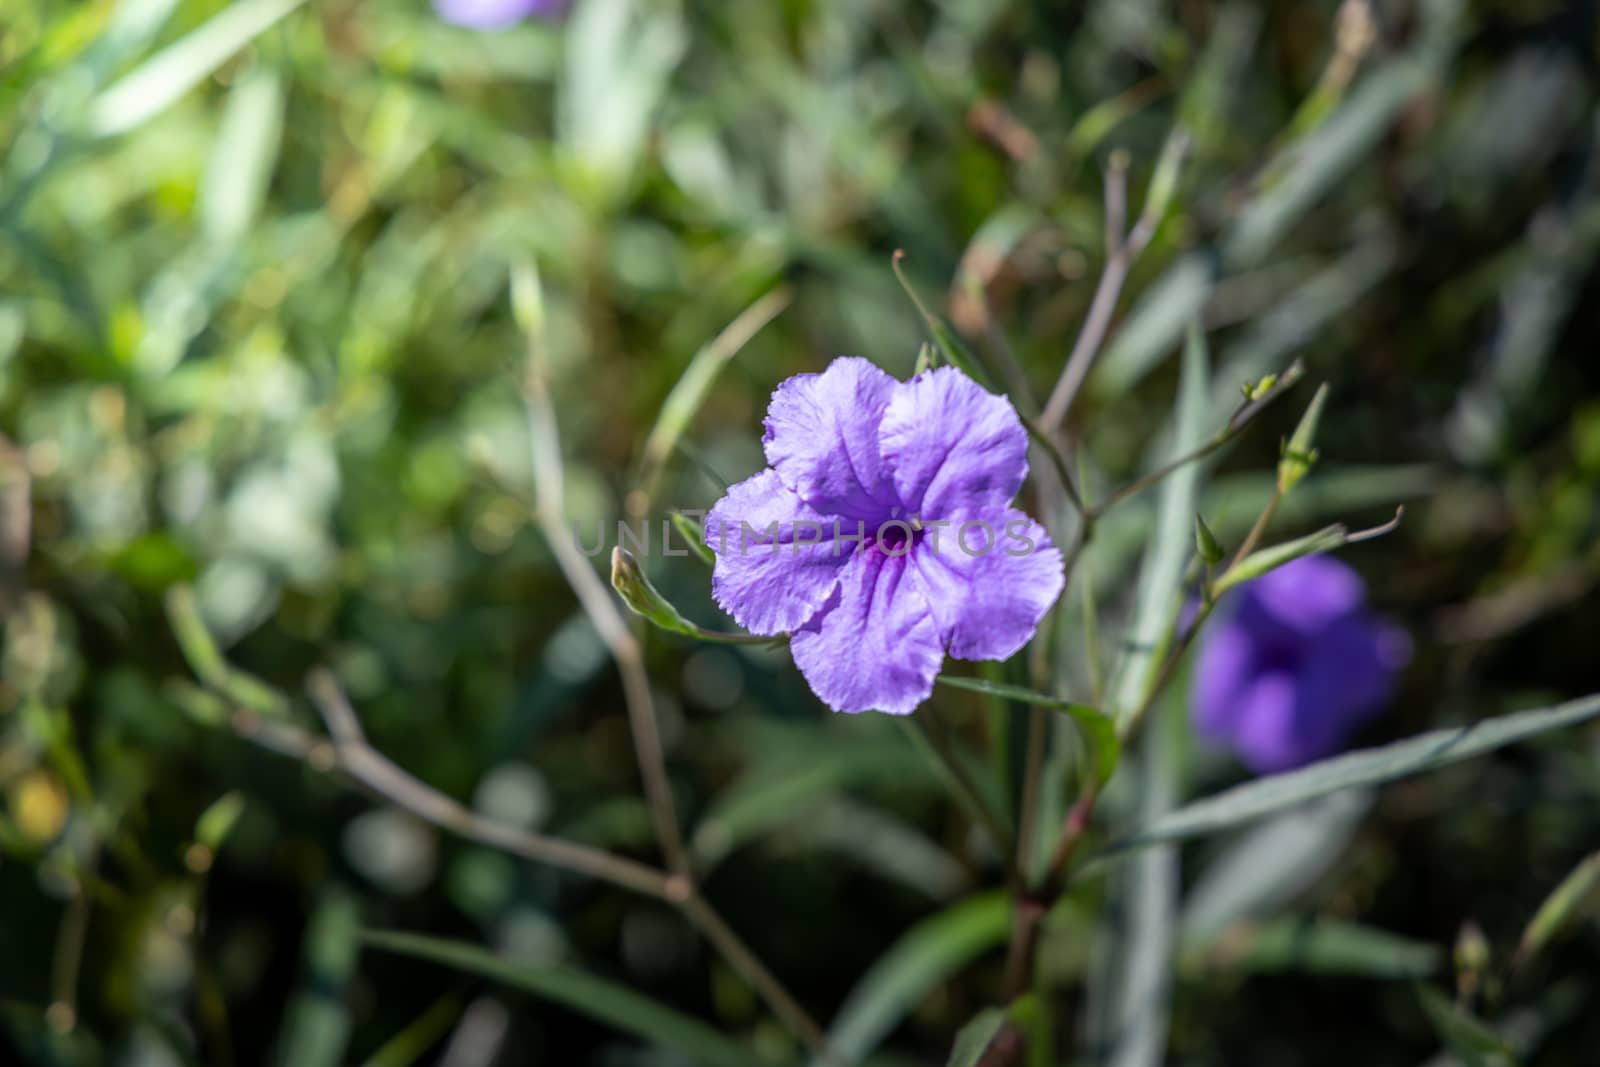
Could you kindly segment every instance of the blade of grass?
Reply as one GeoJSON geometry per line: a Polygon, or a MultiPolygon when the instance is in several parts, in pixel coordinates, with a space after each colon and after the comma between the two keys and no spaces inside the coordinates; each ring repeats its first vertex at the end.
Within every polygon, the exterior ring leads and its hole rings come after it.
{"type": "Polygon", "coordinates": [[[87,126],[93,136],[109,136],[129,131],[163,111],[223,65],[232,56],[301,5],[306,0],[239,0],[175,43],[168,46],[100,94],[90,105],[87,126]]]}
{"type": "Polygon", "coordinates": [[[1344,789],[1376,785],[1451,765],[1542,734],[1600,718],[1600,693],[1559,705],[1500,716],[1457,727],[1436,730],[1387,745],[1335,757],[1296,771],[1258,779],[1196,802],[1149,822],[1112,846],[1112,853],[1215,833],[1344,789]]]}
{"type": "Polygon", "coordinates": [[[368,930],[361,933],[361,941],[370,947],[423,960],[468,973],[564,1007],[659,1046],[675,1050],[711,1067],[749,1067],[757,1058],[752,1051],[705,1024],[627,988],[565,964],[541,966],[511,963],[473,944],[401,932],[368,930]]]}
{"type": "MultiPolygon", "coordinates": [[[[1003,944],[1010,927],[1011,904],[1004,892],[992,891],[967,899],[914,925],[859,979],[845,1001],[828,1033],[829,1045],[846,1064],[860,1063],[935,987],[982,954],[1003,944]]],[[[819,1059],[812,1067],[825,1067],[819,1059]]]]}

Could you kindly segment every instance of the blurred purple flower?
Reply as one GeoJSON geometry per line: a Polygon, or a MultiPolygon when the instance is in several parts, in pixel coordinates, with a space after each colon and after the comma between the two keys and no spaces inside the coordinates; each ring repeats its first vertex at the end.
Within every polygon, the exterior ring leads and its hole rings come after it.
{"type": "Polygon", "coordinates": [[[567,0],[434,0],[434,10],[443,20],[462,26],[475,29],[499,29],[530,17],[554,17],[560,15],[567,6],[567,0]]]}
{"type": "Polygon", "coordinates": [[[954,368],[941,367],[900,383],[866,360],[841,357],[821,373],[790,377],[772,394],[763,442],[770,468],[732,487],[705,518],[706,543],[718,554],[712,583],[715,600],[745,628],[762,636],[790,632],[793,659],[815,693],[835,711],[909,713],[928,696],[946,653],[962,659],[1005,659],[1025,645],[1063,586],[1062,557],[1038,524],[1010,505],[1027,472],[1027,436],[1010,401],[989,393],[954,368]]]}
{"type": "Polygon", "coordinates": [[[1410,657],[1408,636],[1366,611],[1364,583],[1354,570],[1330,556],[1312,556],[1296,560],[1238,588],[1226,615],[1204,635],[1195,671],[1192,708],[1198,731],[1213,741],[1232,747],[1246,764],[1260,774],[1285,771],[1336,753],[1358,727],[1383,709],[1392,692],[1395,675],[1410,657]]]}

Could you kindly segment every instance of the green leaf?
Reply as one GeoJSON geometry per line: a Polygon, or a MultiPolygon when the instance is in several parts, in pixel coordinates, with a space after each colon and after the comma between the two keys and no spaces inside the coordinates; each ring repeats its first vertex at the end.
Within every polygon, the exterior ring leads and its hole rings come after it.
{"type": "Polygon", "coordinates": [[[1271,186],[1257,195],[1243,210],[1226,245],[1225,258],[1235,269],[1257,265],[1291,227],[1364,156],[1376,145],[1406,104],[1429,85],[1432,75],[1429,65],[1407,55],[1388,62],[1368,75],[1341,107],[1309,135],[1290,146],[1267,169],[1271,186]]]}
{"type": "Polygon", "coordinates": [[[1212,859],[1186,894],[1180,929],[1185,940],[1206,939],[1226,931],[1242,920],[1266,918],[1322,880],[1345,851],[1373,802],[1371,790],[1348,790],[1262,820],[1212,859]]]}
{"type": "MultiPolygon", "coordinates": [[[[1106,993],[1112,1030],[1106,1036],[1109,1050],[1104,1062],[1114,1067],[1154,1067],[1164,1061],[1169,1031],[1173,965],[1178,939],[1179,855],[1174,848],[1148,850],[1122,873],[1116,888],[1127,923],[1117,932],[1116,959],[1106,993]]],[[[1174,641],[1184,567],[1190,555],[1201,471],[1198,464],[1182,466],[1159,487],[1155,533],[1142,560],[1132,635],[1138,652],[1131,653],[1117,689],[1119,733],[1125,736],[1137,725],[1138,716],[1155,707],[1178,712],[1170,690],[1157,706],[1164,662],[1174,641]]],[[[1156,819],[1173,808],[1180,798],[1179,740],[1173,730],[1185,726],[1185,718],[1168,715],[1152,721],[1139,739],[1136,805],[1142,819],[1156,819]]],[[[1179,457],[1193,452],[1203,437],[1209,391],[1210,357],[1199,318],[1190,322],[1174,415],[1173,451],[1179,457]]]]}
{"type": "Polygon", "coordinates": [[[1157,226],[1165,219],[1176,191],[1182,166],[1189,152],[1190,140],[1188,133],[1180,127],[1175,127],[1169,134],[1152,175],[1146,195],[1146,200],[1141,212],[1142,217],[1157,226]]]}
{"type": "Polygon", "coordinates": [[[1257,550],[1230,568],[1216,580],[1213,596],[1218,597],[1231,588],[1264,575],[1301,557],[1333,551],[1347,544],[1349,530],[1342,524],[1332,524],[1304,537],[1257,550]]]}
{"type": "Polygon", "coordinates": [[[653,495],[663,465],[685,430],[698,412],[718,374],[750,340],[788,306],[791,296],[786,288],[780,287],[767,293],[752,304],[715,338],[696,353],[663,402],[659,415],[643,446],[639,481],[647,494],[653,495]]]}
{"type": "Polygon", "coordinates": [[[632,553],[618,546],[613,548],[611,584],[630,609],[658,628],[708,642],[735,644],[766,644],[782,638],[711,631],[688,621],[650,582],[632,553]]]}
{"type": "Polygon", "coordinates": [[[1139,829],[1111,847],[1114,852],[1218,832],[1331,793],[1355,787],[1376,785],[1453,764],[1538,735],[1586,722],[1600,716],[1600,694],[1593,695],[1545,709],[1530,710],[1430,732],[1381,747],[1343,755],[1295,771],[1258,779],[1186,806],[1139,829]]]}
{"type": "MultiPolygon", "coordinates": [[[[1128,636],[1132,648],[1122,666],[1114,698],[1119,730],[1126,730],[1147,699],[1149,688],[1159,675],[1162,658],[1176,628],[1184,568],[1192,550],[1192,517],[1196,514],[1201,468],[1191,463],[1176,470],[1160,487],[1155,527],[1140,568],[1135,613],[1128,636]]],[[[1198,318],[1190,321],[1174,423],[1175,429],[1171,455],[1179,458],[1193,452],[1203,440],[1208,391],[1209,353],[1198,318]]]]}
{"type": "Polygon", "coordinates": [[[886,810],[834,796],[819,803],[791,811],[785,834],[809,850],[827,851],[852,861],[886,881],[898,883],[915,893],[943,902],[954,898],[971,883],[962,865],[946,850],[916,827],[886,810]]]}
{"type": "Polygon", "coordinates": [[[282,696],[261,680],[230,665],[224,658],[202,616],[192,586],[178,585],[169,589],[165,601],[168,618],[188,664],[203,683],[240,707],[265,714],[279,715],[285,711],[285,702],[282,696]]]}
{"type": "Polygon", "coordinates": [[[486,950],[467,943],[394,931],[363,931],[361,941],[377,949],[422,959],[487,979],[565,1007],[657,1045],[677,1051],[711,1067],[749,1067],[758,1060],[754,1053],[711,1027],[625,987],[564,964],[537,965],[511,963],[486,950]]]}
{"type": "Polygon", "coordinates": [[[914,785],[923,777],[921,761],[898,744],[886,746],[866,743],[849,746],[830,758],[809,758],[758,762],[729,788],[722,791],[702,817],[691,836],[690,849],[702,875],[741,845],[788,824],[831,795],[852,785],[892,780],[903,785],[914,785]]]}
{"type": "Polygon", "coordinates": [[[107,89],[89,105],[88,129],[94,136],[108,136],[128,131],[158,114],[222,66],[233,55],[302,4],[305,0],[239,0],[175,43],[167,47],[107,89]]]}
{"type": "Polygon", "coordinates": [[[1207,564],[1213,566],[1221,562],[1224,557],[1224,552],[1215,535],[1207,525],[1202,515],[1197,512],[1195,516],[1195,532],[1196,550],[1202,560],[1207,564]]]}
{"type": "Polygon", "coordinates": [[[557,140],[564,153],[579,166],[578,178],[587,178],[603,203],[625,190],[647,145],[653,118],[666,98],[673,73],[688,49],[689,30],[682,12],[640,0],[597,0],[576,5],[565,27],[565,67],[557,90],[556,115],[557,140]]]}
{"type": "Polygon", "coordinates": [[[245,796],[237,791],[230,791],[219,798],[206,808],[198,818],[195,831],[195,841],[214,852],[218,850],[234,828],[245,807],[245,796]]]}
{"type": "Polygon", "coordinates": [[[1065,154],[1074,159],[1083,159],[1095,150],[1116,127],[1156,99],[1163,91],[1158,79],[1151,79],[1139,83],[1117,95],[1098,102],[1081,114],[1065,138],[1065,154]]]}
{"type": "Polygon", "coordinates": [[[1258,924],[1240,924],[1211,936],[1185,939],[1181,960],[1184,972],[1198,976],[1220,970],[1231,975],[1275,973],[1361,977],[1382,980],[1422,980],[1437,974],[1444,957],[1438,945],[1406,938],[1379,929],[1338,920],[1286,918],[1258,924]]]}
{"type": "Polygon", "coordinates": [[[978,1013],[959,1031],[946,1067],[976,1067],[984,1053],[1007,1021],[1006,1012],[998,1008],[988,1008],[978,1013]]]}
{"type": "Polygon", "coordinates": [[[1578,864],[1542,904],[1524,931],[1516,955],[1515,967],[1522,968],[1562,931],[1585,913],[1591,903],[1600,899],[1600,852],[1596,852],[1578,864]]]}
{"type": "Polygon", "coordinates": [[[240,76],[230,91],[217,137],[207,165],[200,203],[201,231],[211,241],[232,245],[244,240],[263,203],[278,154],[286,93],[280,76],[272,69],[257,67],[240,76]]]}
{"type": "Polygon", "coordinates": [[[1203,252],[1192,252],[1177,260],[1143,291],[1107,345],[1089,381],[1091,391],[1100,398],[1113,398],[1124,394],[1166,359],[1190,323],[1203,310],[1212,293],[1218,271],[1213,257],[1203,252]]]}
{"type": "MultiPolygon", "coordinates": [[[[1005,892],[996,890],[969,898],[911,927],[860,979],[845,1000],[828,1033],[829,1046],[846,1065],[860,1062],[938,985],[984,953],[1003,945],[1010,932],[1011,904],[1005,892]]],[[[812,1067],[826,1067],[826,1061],[818,1059],[812,1067]]]]}
{"type": "Polygon", "coordinates": [[[1077,726],[1089,752],[1097,783],[1103,784],[1113,773],[1120,757],[1121,748],[1112,719],[1094,707],[1063,700],[1016,686],[963,676],[940,675],[935,680],[937,684],[976,692],[1002,699],[1040,707],[1068,715],[1077,726]]]}
{"type": "Polygon", "coordinates": [[[336,1067],[343,1062],[351,1030],[351,1015],[348,1000],[348,984],[356,966],[359,917],[355,898],[336,889],[325,894],[310,923],[303,944],[304,982],[291,1001],[272,1062],[280,1067],[336,1067]]]}
{"type": "Polygon", "coordinates": [[[1442,1041],[1470,1067],[1516,1067],[1516,1058],[1510,1046],[1484,1023],[1453,1003],[1443,994],[1431,987],[1419,986],[1417,992],[1424,1013],[1442,1041]]]}

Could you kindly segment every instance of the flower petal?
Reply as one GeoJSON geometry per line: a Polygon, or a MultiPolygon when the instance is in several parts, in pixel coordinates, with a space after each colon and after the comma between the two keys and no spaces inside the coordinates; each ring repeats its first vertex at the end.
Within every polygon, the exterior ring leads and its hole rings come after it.
{"type": "Polygon", "coordinates": [[[1285,671],[1269,671],[1256,676],[1237,694],[1237,708],[1231,736],[1227,738],[1245,764],[1258,773],[1275,773],[1293,768],[1316,758],[1302,733],[1305,722],[1299,705],[1303,695],[1293,675],[1285,671]]]}
{"type": "Polygon", "coordinates": [[[1243,587],[1245,603],[1241,604],[1241,613],[1267,615],[1273,624],[1290,628],[1303,634],[1310,634],[1362,608],[1365,598],[1364,584],[1356,571],[1332,556],[1316,555],[1297,559],[1254,580],[1243,587]]]}
{"type": "MultiPolygon", "coordinates": [[[[857,543],[834,541],[836,517],[822,515],[785,486],[776,471],[766,470],[731,487],[707,515],[704,524],[705,543],[717,555],[711,590],[717,603],[748,631],[766,636],[792,630],[816,615],[839,582],[840,573],[856,553],[857,543]]],[[[853,525],[844,532],[855,533],[853,525]]]]}
{"type": "Polygon", "coordinates": [[[873,548],[853,554],[831,601],[816,618],[793,634],[790,645],[795,663],[817,696],[833,710],[848,712],[874,710],[907,715],[929,696],[943,659],[941,640],[928,606],[914,582],[908,580],[908,555],[889,556],[873,548]]]}
{"type": "Polygon", "coordinates": [[[1191,699],[1193,719],[1201,734],[1218,743],[1230,743],[1242,709],[1242,695],[1249,687],[1258,669],[1257,647],[1250,632],[1230,617],[1218,621],[1204,632],[1194,668],[1191,699]]]}
{"type": "Polygon", "coordinates": [[[957,511],[981,512],[1007,506],[1019,491],[1027,472],[1027,435],[1015,410],[1008,400],[990,393],[954,367],[940,367],[897,385],[882,420],[882,453],[893,474],[893,483],[903,509],[926,520],[951,517],[957,511]]]}
{"type": "Polygon", "coordinates": [[[435,0],[434,7],[437,14],[446,21],[465,27],[477,29],[500,29],[530,16],[556,14],[560,9],[562,0],[435,0]]]}
{"type": "Polygon", "coordinates": [[[1060,594],[1064,580],[1062,556],[1041,526],[1019,510],[1005,509],[982,518],[960,514],[946,526],[931,526],[911,554],[913,574],[933,614],[941,638],[952,656],[964,659],[1007,659],[1033,637],[1040,621],[1060,594]]]}
{"type": "Polygon", "coordinates": [[[821,373],[793,376],[775,390],[765,421],[764,447],[769,463],[782,476],[783,482],[821,512],[874,521],[887,517],[895,501],[891,484],[880,453],[880,422],[898,382],[866,359],[838,358],[821,373]]]}

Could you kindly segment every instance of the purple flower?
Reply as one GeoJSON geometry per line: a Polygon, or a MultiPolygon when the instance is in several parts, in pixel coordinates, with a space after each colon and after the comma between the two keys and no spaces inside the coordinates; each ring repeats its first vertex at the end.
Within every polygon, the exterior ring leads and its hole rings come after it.
{"type": "Polygon", "coordinates": [[[560,14],[567,5],[567,0],[434,0],[434,10],[443,20],[462,26],[475,29],[495,29],[502,28],[529,17],[553,17],[560,14]]]}
{"type": "Polygon", "coordinates": [[[821,373],[791,377],[773,392],[763,442],[770,468],[730,488],[705,519],[706,542],[717,555],[712,589],[717,602],[750,632],[769,636],[790,631],[793,659],[815,693],[834,711],[909,713],[928,696],[946,653],[965,659],[1005,659],[1025,645],[1063,586],[1062,557],[1038,524],[1010,505],[1027,472],[1027,436],[1013,407],[952,368],[942,367],[900,383],[864,359],[840,358],[821,373]]]}
{"type": "Polygon", "coordinates": [[[1336,753],[1354,730],[1382,709],[1391,694],[1395,675],[1409,657],[1409,640],[1403,632],[1377,619],[1366,610],[1364,583],[1351,568],[1327,555],[1298,559],[1238,588],[1227,616],[1204,635],[1197,663],[1192,700],[1194,720],[1201,733],[1216,742],[1231,746],[1245,763],[1260,774],[1291,769],[1336,753]]]}

